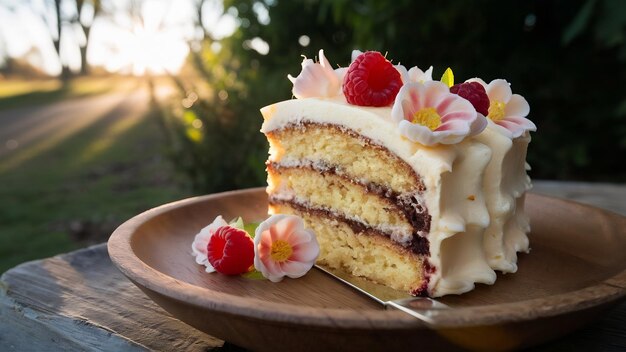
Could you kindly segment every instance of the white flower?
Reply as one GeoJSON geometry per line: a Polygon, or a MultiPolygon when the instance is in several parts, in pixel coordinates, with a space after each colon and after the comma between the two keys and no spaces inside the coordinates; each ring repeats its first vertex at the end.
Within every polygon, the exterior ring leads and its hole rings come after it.
{"type": "Polygon", "coordinates": [[[479,82],[485,89],[490,101],[489,112],[487,117],[497,125],[501,127],[498,130],[505,135],[511,138],[516,138],[528,131],[536,131],[536,127],[534,123],[525,117],[529,114],[530,108],[528,102],[521,95],[513,94],[509,84],[506,80],[500,79],[496,79],[487,84],[481,78],[474,78],[467,81],[470,82],[479,82]]]}
{"type": "Polygon", "coordinates": [[[425,71],[423,71],[416,66],[415,66],[410,69],[409,69],[408,73],[409,81],[414,82],[421,82],[432,81],[432,78],[433,66],[431,66],[425,71]]]}
{"type": "Polygon", "coordinates": [[[192,249],[192,255],[194,255],[197,263],[206,267],[206,272],[211,273],[216,271],[209,262],[208,258],[207,251],[208,244],[211,238],[218,228],[228,225],[221,215],[216,217],[212,223],[201,230],[195,237],[191,247],[192,249]]]}
{"type": "Polygon", "coordinates": [[[292,94],[299,99],[313,97],[332,97],[341,94],[341,88],[343,80],[342,74],[345,75],[345,71],[339,70],[338,72],[334,70],[324,55],[323,50],[319,50],[319,62],[315,62],[311,59],[304,58],[302,65],[302,70],[299,75],[295,78],[289,74],[288,77],[293,84],[292,94]]]}
{"type": "Polygon", "coordinates": [[[308,272],[314,264],[319,254],[319,246],[313,231],[309,229],[305,229],[303,220],[299,217],[294,215],[275,214],[260,224],[256,229],[254,242],[255,248],[254,267],[272,282],[279,282],[286,276],[293,278],[299,278],[308,272]]]}
{"type": "Polygon", "coordinates": [[[402,78],[403,83],[405,84],[413,82],[422,83],[428,81],[432,81],[432,75],[433,67],[431,66],[425,71],[423,71],[416,66],[413,67],[407,71],[406,67],[399,64],[395,66],[402,78]]]}

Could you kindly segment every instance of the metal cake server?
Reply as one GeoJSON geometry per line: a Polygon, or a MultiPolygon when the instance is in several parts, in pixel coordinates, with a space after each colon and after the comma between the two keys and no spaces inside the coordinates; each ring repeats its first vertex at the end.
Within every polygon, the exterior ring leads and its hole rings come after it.
{"type": "Polygon", "coordinates": [[[391,307],[402,311],[430,325],[435,324],[436,317],[441,310],[451,309],[450,307],[433,299],[426,297],[415,297],[405,292],[400,291],[375,283],[363,278],[357,277],[339,270],[316,265],[317,269],[338,280],[343,283],[348,285],[363,294],[381,304],[387,308],[391,307]]]}

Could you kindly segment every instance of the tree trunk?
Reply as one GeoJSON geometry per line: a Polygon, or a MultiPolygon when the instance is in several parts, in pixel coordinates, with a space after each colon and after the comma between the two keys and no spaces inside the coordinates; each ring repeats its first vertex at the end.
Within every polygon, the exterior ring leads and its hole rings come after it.
{"type": "Polygon", "coordinates": [[[101,0],[93,0],[91,3],[93,7],[93,17],[91,23],[86,24],[81,21],[81,16],[85,2],[84,0],[76,0],[77,12],[77,21],[83,31],[85,38],[85,44],[80,46],[80,60],[81,66],[80,74],[85,75],[89,74],[90,68],[87,59],[87,55],[90,39],[90,31],[92,26],[101,10],[101,0]]]}
{"type": "Polygon", "coordinates": [[[82,28],[85,36],[85,43],[80,48],[80,58],[81,68],[80,73],[81,75],[85,75],[89,74],[89,70],[90,68],[87,59],[87,53],[89,42],[89,40],[90,26],[83,26],[81,25],[82,28]]]}
{"type": "Polygon", "coordinates": [[[61,5],[61,0],[55,0],[54,2],[56,18],[57,35],[56,39],[53,39],[53,43],[59,59],[62,69],[61,74],[61,78],[64,82],[69,78],[71,73],[68,66],[63,63],[61,55],[61,49],[62,27],[62,21],[60,5],[61,5]]]}

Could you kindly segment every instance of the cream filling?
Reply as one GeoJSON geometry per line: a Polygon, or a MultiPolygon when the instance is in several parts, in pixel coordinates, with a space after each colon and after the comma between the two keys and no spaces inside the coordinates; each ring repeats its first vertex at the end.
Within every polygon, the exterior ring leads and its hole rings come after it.
{"type": "MultiPolygon", "coordinates": [[[[397,124],[391,120],[389,107],[381,108],[359,107],[347,104],[344,97],[329,99],[312,98],[284,101],[262,108],[264,122],[261,131],[267,133],[293,123],[311,122],[338,125],[352,130],[388,149],[409,165],[421,176],[426,190],[422,196],[431,217],[431,230],[428,236],[431,255],[428,260],[435,269],[429,280],[429,294],[434,297],[450,294],[459,294],[471,290],[475,283],[492,284],[497,276],[491,267],[483,241],[485,230],[492,223],[500,221],[503,227],[523,229],[511,235],[503,236],[503,242],[507,247],[503,254],[510,262],[518,249],[524,250],[525,233],[522,226],[526,220],[522,213],[512,221],[497,211],[501,206],[503,211],[516,206],[496,203],[492,199],[499,199],[495,194],[500,192],[498,187],[486,188],[508,164],[499,168],[490,164],[491,157],[497,158],[506,149],[497,131],[467,139],[459,144],[428,147],[409,141],[398,133],[397,124]]],[[[519,160],[525,160],[525,145],[520,143],[519,147],[510,153],[510,164],[518,165],[519,160]]],[[[505,187],[519,197],[527,187],[519,187],[519,182],[515,181],[505,187]]],[[[516,167],[512,172],[515,179],[520,179],[519,172],[516,167]]],[[[506,174],[501,180],[508,180],[506,174]]],[[[528,179],[524,171],[524,181],[528,179]]],[[[498,184],[507,182],[496,180],[498,184]]]]}
{"type": "Polygon", "coordinates": [[[293,192],[283,189],[284,190],[272,194],[272,198],[279,201],[292,202],[301,206],[310,206],[316,210],[321,210],[329,212],[333,216],[343,218],[360,223],[382,233],[389,234],[392,240],[406,247],[412,238],[411,230],[408,231],[405,227],[389,225],[390,224],[369,224],[365,219],[353,214],[346,214],[330,208],[316,205],[310,205],[307,199],[304,199],[296,196],[293,192]]]}

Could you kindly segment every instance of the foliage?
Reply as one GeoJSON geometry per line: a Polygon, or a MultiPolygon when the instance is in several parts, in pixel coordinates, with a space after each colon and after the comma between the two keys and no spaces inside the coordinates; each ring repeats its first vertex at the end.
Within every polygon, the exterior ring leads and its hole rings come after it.
{"type": "Polygon", "coordinates": [[[171,142],[169,151],[171,158],[180,170],[187,175],[195,191],[207,193],[262,185],[265,176],[263,166],[267,153],[267,146],[264,138],[259,132],[261,123],[256,99],[249,99],[250,90],[240,82],[256,79],[256,72],[244,66],[243,61],[227,49],[215,54],[205,40],[200,51],[189,57],[195,73],[203,79],[183,79],[173,76],[180,91],[184,93],[181,99],[175,99],[167,106],[163,107],[165,129],[171,142]]]}
{"type": "MultiPolygon", "coordinates": [[[[434,77],[440,77],[446,67],[452,67],[459,81],[477,76],[487,80],[505,78],[512,83],[513,92],[526,96],[532,107],[530,118],[538,125],[528,156],[534,178],[580,179],[613,181],[626,180],[626,166],[618,160],[626,150],[626,103],[622,88],[626,83],[624,66],[626,59],[626,3],[616,0],[502,2],[493,0],[436,2],[401,0],[390,2],[382,0],[314,0],[280,1],[224,0],[224,7],[228,12],[236,14],[240,25],[233,35],[220,41],[218,51],[209,50],[217,43],[207,38],[202,43],[202,55],[193,52],[191,61],[211,94],[207,97],[202,96],[190,110],[203,121],[202,139],[194,142],[179,128],[179,148],[174,154],[200,191],[207,192],[264,184],[263,162],[266,147],[258,130],[261,124],[260,107],[290,97],[291,86],[285,75],[299,73],[300,55],[315,57],[321,47],[333,64],[348,65],[351,49],[386,51],[390,60],[426,68],[432,64],[435,68],[434,77]],[[269,54],[263,55],[253,49],[249,43],[259,37],[269,45],[269,54]],[[307,47],[298,44],[302,36],[307,36],[310,43],[307,47]],[[219,100],[219,91],[228,92],[228,100],[219,100]],[[258,15],[265,12],[269,15],[269,21],[258,15]]],[[[184,127],[185,113],[176,113],[178,124],[184,127]]]]}

